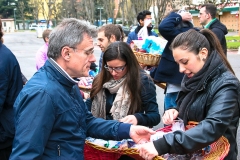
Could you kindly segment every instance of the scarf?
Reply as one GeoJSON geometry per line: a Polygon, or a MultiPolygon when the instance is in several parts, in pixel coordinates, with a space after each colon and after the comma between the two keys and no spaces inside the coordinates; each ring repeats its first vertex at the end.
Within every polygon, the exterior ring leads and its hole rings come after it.
{"type": "Polygon", "coordinates": [[[112,79],[104,84],[102,90],[95,96],[93,101],[91,111],[94,117],[100,117],[106,119],[106,100],[105,89],[108,89],[111,94],[115,94],[116,92],[116,96],[113,102],[113,105],[110,111],[111,114],[114,120],[118,120],[127,116],[130,106],[130,96],[128,92],[126,89],[125,85],[123,85],[124,82],[126,78],[125,76],[119,80],[114,80],[112,79]]]}
{"type": "Polygon", "coordinates": [[[179,107],[179,117],[183,119],[185,125],[186,125],[188,120],[187,113],[188,107],[195,101],[196,97],[198,91],[200,91],[204,90],[208,79],[213,72],[218,69],[218,66],[222,65],[223,62],[221,58],[216,51],[213,51],[206,61],[202,69],[191,78],[189,78],[185,75],[183,78],[181,85],[182,90],[180,92],[177,99],[177,104],[179,107]]]}
{"type": "Polygon", "coordinates": [[[215,17],[214,19],[213,19],[207,24],[205,24],[207,25],[203,27],[205,28],[209,28],[211,24],[217,20],[215,17]]]}

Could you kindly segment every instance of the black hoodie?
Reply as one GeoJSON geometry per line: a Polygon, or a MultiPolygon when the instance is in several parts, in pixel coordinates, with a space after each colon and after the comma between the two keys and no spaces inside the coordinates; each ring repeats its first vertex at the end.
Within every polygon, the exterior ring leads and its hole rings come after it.
{"type": "Polygon", "coordinates": [[[228,32],[226,26],[223,24],[217,19],[209,26],[209,28],[210,30],[215,33],[215,34],[218,38],[220,42],[222,47],[225,54],[226,56],[227,54],[227,48],[225,36],[228,32]]]}

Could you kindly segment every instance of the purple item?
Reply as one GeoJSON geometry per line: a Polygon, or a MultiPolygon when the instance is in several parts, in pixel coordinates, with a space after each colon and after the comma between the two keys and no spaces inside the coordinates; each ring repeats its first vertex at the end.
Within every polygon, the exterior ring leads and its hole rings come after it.
{"type": "Polygon", "coordinates": [[[48,47],[48,43],[46,43],[37,51],[36,56],[36,69],[39,70],[45,63],[48,58],[47,55],[48,47]]]}

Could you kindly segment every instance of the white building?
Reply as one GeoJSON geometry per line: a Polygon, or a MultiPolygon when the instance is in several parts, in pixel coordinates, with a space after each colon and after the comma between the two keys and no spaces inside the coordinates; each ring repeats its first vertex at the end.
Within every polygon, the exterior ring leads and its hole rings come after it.
{"type": "Polygon", "coordinates": [[[14,19],[1,19],[2,23],[3,31],[6,32],[14,32],[15,28],[14,30],[14,19]]]}

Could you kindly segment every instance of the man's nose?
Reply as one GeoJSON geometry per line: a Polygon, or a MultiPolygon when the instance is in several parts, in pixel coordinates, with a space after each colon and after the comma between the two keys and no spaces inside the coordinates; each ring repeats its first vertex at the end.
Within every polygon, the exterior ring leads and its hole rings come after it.
{"type": "Polygon", "coordinates": [[[98,40],[97,42],[97,46],[100,46],[100,44],[98,40]]]}
{"type": "Polygon", "coordinates": [[[91,54],[89,60],[91,63],[96,62],[96,58],[94,54],[91,54]]]}

